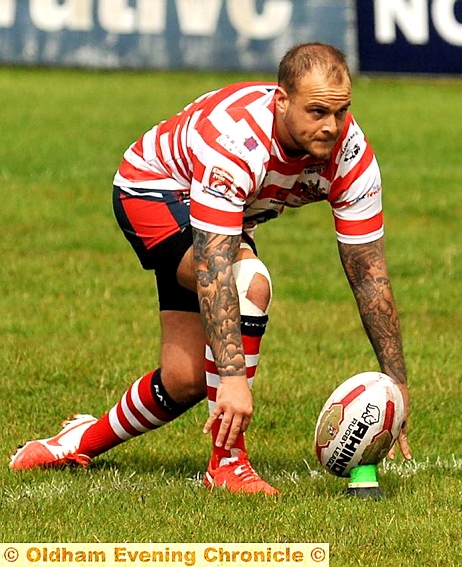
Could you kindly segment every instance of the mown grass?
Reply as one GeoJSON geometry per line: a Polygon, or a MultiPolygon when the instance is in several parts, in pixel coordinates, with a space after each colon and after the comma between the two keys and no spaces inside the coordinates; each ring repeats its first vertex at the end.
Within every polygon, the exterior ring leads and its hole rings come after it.
{"type": "Polygon", "coordinates": [[[152,124],[176,111],[200,93],[246,76],[197,73],[103,73],[76,71],[0,69],[2,143],[0,147],[1,241],[0,361],[2,370],[0,542],[123,542],[267,542],[324,541],[330,543],[332,566],[457,566],[462,560],[461,407],[462,250],[460,201],[462,180],[460,82],[410,79],[356,79],[353,110],[377,151],[383,174],[389,263],[402,321],[412,397],[410,436],[415,458],[412,463],[384,463],[379,480],[388,497],[382,502],[350,501],[343,496],[346,482],[321,471],[311,446],[317,413],[335,385],[355,372],[377,368],[338,261],[329,208],[321,203],[292,212],[260,228],[259,251],[273,275],[275,297],[255,391],[256,413],[247,438],[254,464],[284,495],[277,500],[206,491],[200,483],[209,453],[209,441],[200,431],[208,410],[203,403],[166,428],[127,443],[94,461],[89,470],[35,471],[14,474],[7,468],[8,456],[20,441],[55,433],[61,420],[77,410],[102,415],[118,398],[129,384],[157,363],[159,330],[153,276],[142,271],[113,221],[110,198],[112,176],[127,145],[152,124]]]}

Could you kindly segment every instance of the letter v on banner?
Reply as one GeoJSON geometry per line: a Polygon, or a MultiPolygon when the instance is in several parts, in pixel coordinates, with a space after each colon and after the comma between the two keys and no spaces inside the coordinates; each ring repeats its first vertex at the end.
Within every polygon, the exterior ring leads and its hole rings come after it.
{"type": "Polygon", "coordinates": [[[227,10],[230,21],[238,33],[243,37],[253,40],[265,40],[277,37],[288,27],[292,17],[294,7],[292,0],[266,0],[263,4],[263,12],[257,12],[257,0],[227,0],[227,10]]]}
{"type": "Polygon", "coordinates": [[[218,21],[223,2],[223,0],[176,0],[176,5],[180,30],[186,35],[211,36],[217,34],[218,21]]]}

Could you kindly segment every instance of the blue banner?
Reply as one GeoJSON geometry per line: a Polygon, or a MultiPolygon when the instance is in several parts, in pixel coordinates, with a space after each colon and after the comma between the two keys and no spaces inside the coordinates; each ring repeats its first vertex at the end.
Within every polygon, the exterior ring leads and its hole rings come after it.
{"type": "Polygon", "coordinates": [[[358,49],[359,53],[359,70],[365,72],[375,72],[447,74],[462,74],[462,0],[357,0],[358,49]]]}
{"type": "Polygon", "coordinates": [[[31,65],[74,66],[101,68],[181,68],[204,69],[275,70],[282,54],[293,44],[309,41],[322,41],[331,43],[348,52],[348,3],[344,0],[70,0],[0,0],[0,62],[31,65]]]}

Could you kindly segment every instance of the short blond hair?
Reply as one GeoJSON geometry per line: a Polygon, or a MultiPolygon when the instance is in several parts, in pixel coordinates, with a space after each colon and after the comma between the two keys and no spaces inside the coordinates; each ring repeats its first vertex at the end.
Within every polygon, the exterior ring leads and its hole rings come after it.
{"type": "Polygon", "coordinates": [[[346,76],[351,81],[351,74],[345,56],[342,51],[331,45],[317,42],[294,45],[283,57],[279,65],[278,74],[278,83],[290,94],[296,91],[298,80],[315,69],[324,73],[338,83],[342,83],[346,76]]]}

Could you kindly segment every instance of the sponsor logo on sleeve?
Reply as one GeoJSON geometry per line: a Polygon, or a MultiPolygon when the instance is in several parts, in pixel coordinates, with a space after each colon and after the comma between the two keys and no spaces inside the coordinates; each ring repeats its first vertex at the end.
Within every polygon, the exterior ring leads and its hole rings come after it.
{"type": "Polygon", "coordinates": [[[365,199],[372,198],[379,194],[381,191],[381,185],[377,184],[375,184],[364,194],[361,195],[355,198],[348,202],[343,202],[342,205],[348,207],[352,206],[357,203],[365,199]]]}

